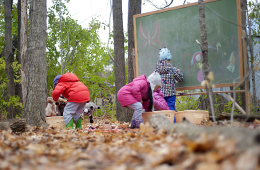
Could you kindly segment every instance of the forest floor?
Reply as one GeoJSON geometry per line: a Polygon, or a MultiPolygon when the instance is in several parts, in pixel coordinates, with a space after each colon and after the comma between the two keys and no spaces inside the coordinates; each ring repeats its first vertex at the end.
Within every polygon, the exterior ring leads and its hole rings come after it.
{"type": "MultiPolygon", "coordinates": [[[[226,140],[223,136],[216,134],[209,135],[203,134],[197,139],[193,141],[186,139],[184,134],[166,134],[163,130],[156,131],[147,124],[141,126],[140,129],[129,129],[129,123],[112,122],[106,117],[94,118],[94,123],[83,122],[83,130],[76,130],[74,129],[68,130],[51,127],[47,129],[32,127],[27,127],[25,132],[21,133],[13,133],[11,130],[7,131],[0,131],[0,170],[36,170],[56,170],[85,169],[98,170],[102,169],[113,170],[181,170],[185,169],[190,170],[255,170],[260,169],[260,156],[259,151],[250,150],[239,152],[234,140],[226,140]]],[[[239,121],[235,121],[234,126],[239,127],[255,129],[260,129],[260,124],[258,120],[253,121],[255,122],[247,123],[239,121]]],[[[230,126],[229,121],[222,121],[216,125],[211,122],[204,122],[202,126],[230,126]]]]}

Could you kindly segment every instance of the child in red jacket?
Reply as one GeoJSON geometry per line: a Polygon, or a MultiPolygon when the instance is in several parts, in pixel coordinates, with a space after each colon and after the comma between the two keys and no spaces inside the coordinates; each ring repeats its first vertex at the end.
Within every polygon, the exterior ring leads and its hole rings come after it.
{"type": "Polygon", "coordinates": [[[81,82],[79,80],[77,76],[73,73],[67,73],[60,76],[55,77],[53,84],[54,84],[54,91],[52,92],[52,96],[54,100],[54,101],[58,102],[58,100],[61,94],[66,98],[68,102],[65,107],[64,110],[63,114],[64,120],[66,127],[72,129],[73,127],[73,121],[76,125],[76,128],[81,129],[82,129],[81,124],[81,114],[85,106],[90,100],[90,96],[88,88],[81,82]]]}

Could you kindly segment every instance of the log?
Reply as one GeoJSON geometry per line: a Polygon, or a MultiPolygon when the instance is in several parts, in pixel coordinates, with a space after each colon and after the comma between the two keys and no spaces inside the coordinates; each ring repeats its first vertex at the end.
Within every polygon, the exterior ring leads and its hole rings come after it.
{"type": "Polygon", "coordinates": [[[25,132],[26,126],[26,120],[24,119],[21,119],[17,120],[10,124],[10,126],[12,130],[12,132],[16,132],[14,133],[19,132],[20,133],[25,132]]]}
{"type": "Polygon", "coordinates": [[[159,114],[153,114],[148,121],[151,127],[152,127],[156,130],[166,130],[167,135],[168,134],[177,133],[183,133],[184,135],[187,139],[194,140],[201,136],[200,135],[204,133],[209,135],[212,134],[219,134],[223,135],[226,139],[233,139],[236,143],[236,144],[238,151],[244,151],[249,149],[250,148],[257,148],[259,151],[260,143],[260,130],[232,127],[215,127],[197,126],[193,124],[189,123],[178,123],[172,124],[172,122],[170,122],[166,116],[159,114]]]}
{"type": "MultiPolygon", "coordinates": [[[[238,114],[234,114],[234,119],[241,119],[247,122],[252,122],[256,119],[260,120],[260,115],[248,115],[238,114]]],[[[218,120],[222,120],[226,119],[230,120],[231,114],[229,113],[222,113],[218,115],[217,118],[218,120]]]]}
{"type": "Polygon", "coordinates": [[[0,122],[0,130],[6,130],[10,129],[10,123],[8,122],[0,122]]]}

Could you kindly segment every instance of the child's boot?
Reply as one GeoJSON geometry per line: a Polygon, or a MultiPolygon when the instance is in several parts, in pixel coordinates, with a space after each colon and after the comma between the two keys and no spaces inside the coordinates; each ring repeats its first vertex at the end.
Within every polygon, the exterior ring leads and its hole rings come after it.
{"type": "Polygon", "coordinates": [[[136,128],[136,124],[134,119],[132,119],[130,129],[132,129],[136,128]]]}
{"type": "Polygon", "coordinates": [[[81,119],[80,117],[76,123],[76,129],[82,129],[81,119]]]}
{"type": "Polygon", "coordinates": [[[71,119],[69,123],[66,125],[66,129],[73,129],[73,119],[71,119]]]}
{"type": "Polygon", "coordinates": [[[135,128],[139,128],[141,123],[143,123],[142,119],[141,121],[134,121],[136,122],[135,127],[135,128]]]}
{"type": "Polygon", "coordinates": [[[94,123],[92,114],[90,117],[89,115],[90,123],[94,123]]]}

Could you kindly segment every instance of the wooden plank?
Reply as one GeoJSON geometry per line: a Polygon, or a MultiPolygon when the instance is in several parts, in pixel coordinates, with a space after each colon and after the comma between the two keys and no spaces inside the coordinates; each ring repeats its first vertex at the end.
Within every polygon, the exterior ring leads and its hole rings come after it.
{"type": "Polygon", "coordinates": [[[234,103],[236,108],[243,114],[246,114],[246,112],[236,103],[232,97],[225,93],[224,93],[229,100],[234,103]]]}
{"type": "MultiPolygon", "coordinates": [[[[149,12],[135,15],[137,17],[141,17],[155,14],[169,11],[178,9],[183,8],[189,7],[191,6],[198,5],[198,2],[193,2],[195,3],[190,3],[186,4],[173,7],[163,9],[149,12]]],[[[214,2],[215,1],[219,1],[217,0],[205,0],[204,3],[214,2]]]]}
{"type": "MultiPolygon", "coordinates": [[[[239,55],[240,53],[239,57],[239,61],[240,59],[239,64],[240,66],[238,67],[242,68],[240,70],[240,82],[243,81],[243,68],[242,70],[243,66],[243,53],[242,53],[243,51],[241,35],[242,35],[242,27],[240,26],[238,26],[238,39],[239,55]]],[[[241,25],[242,21],[241,23],[241,13],[240,6],[241,8],[240,1],[241,0],[236,0],[237,8],[237,24],[240,25],[241,25]]]]}
{"type": "Polygon", "coordinates": [[[247,114],[251,114],[251,109],[252,105],[251,98],[252,100],[251,96],[251,92],[247,92],[246,95],[246,100],[247,98],[246,103],[246,112],[247,114]]]}
{"type": "MultiPolygon", "coordinates": [[[[196,95],[207,94],[207,92],[200,92],[196,93],[180,93],[175,96],[181,96],[192,95],[196,95]]],[[[215,91],[212,93],[233,93],[233,91],[215,91]]],[[[244,90],[236,90],[236,93],[243,93],[246,91],[244,90]]]]}
{"type": "Polygon", "coordinates": [[[136,31],[137,33],[136,24],[136,20],[137,16],[135,14],[133,17],[134,32],[134,38],[135,46],[134,50],[135,48],[134,52],[135,56],[135,61],[133,60],[135,64],[136,69],[135,70],[136,74],[135,72],[135,78],[139,76],[138,69],[138,62],[137,47],[137,35],[136,31]]]}
{"type": "MultiPolygon", "coordinates": [[[[246,33],[243,29],[242,33],[242,37],[243,53],[243,59],[244,65],[243,63],[244,76],[247,75],[248,71],[248,63],[247,48],[246,33]]],[[[250,101],[250,98],[247,98],[250,96],[246,93],[249,91],[249,78],[246,78],[245,83],[245,92],[246,92],[245,96],[246,104],[246,113],[249,114],[251,113],[250,104],[249,105],[250,101]]]]}
{"type": "MultiPolygon", "coordinates": [[[[177,87],[176,89],[177,91],[186,90],[190,90],[201,89],[205,89],[205,87],[203,86],[190,86],[186,87],[177,87]]],[[[231,83],[225,83],[223,84],[217,84],[215,85],[214,83],[215,87],[216,88],[223,87],[227,87],[236,86],[240,83],[233,83],[235,84],[231,83]]]]}

